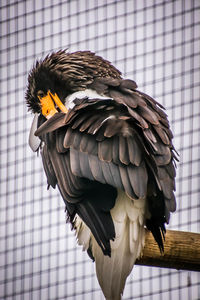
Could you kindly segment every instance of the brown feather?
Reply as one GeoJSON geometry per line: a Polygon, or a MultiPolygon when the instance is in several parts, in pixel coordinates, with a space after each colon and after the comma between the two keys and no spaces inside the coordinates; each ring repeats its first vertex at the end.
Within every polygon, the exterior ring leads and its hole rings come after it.
{"type": "Polygon", "coordinates": [[[132,90],[135,90],[137,87],[137,85],[135,81],[128,79],[123,79],[120,84],[120,88],[124,88],[132,90]]]}
{"type": "MultiPolygon", "coordinates": [[[[99,118],[92,124],[91,125],[88,131],[88,133],[93,134],[93,135],[96,134],[104,123],[103,122],[105,118],[103,117],[105,116],[100,116],[99,114],[99,118]]],[[[103,132],[104,134],[104,129],[103,132]]]]}
{"type": "Polygon", "coordinates": [[[134,191],[138,198],[143,197],[145,197],[147,192],[147,178],[148,180],[147,171],[144,162],[139,165],[141,166],[128,166],[127,169],[130,181],[134,191]]]}
{"type": "Polygon", "coordinates": [[[36,136],[40,136],[49,132],[55,131],[57,129],[61,127],[65,124],[65,118],[66,114],[64,113],[56,113],[56,114],[45,122],[36,130],[35,134],[36,136]]]}
{"type": "Polygon", "coordinates": [[[89,155],[89,165],[92,173],[95,179],[95,180],[100,181],[100,182],[105,184],[106,182],[104,177],[103,174],[99,159],[95,156],[91,155],[89,155]]]}
{"type": "Polygon", "coordinates": [[[122,190],[124,190],[124,187],[123,186],[121,177],[119,167],[116,165],[112,163],[108,163],[108,164],[110,168],[110,172],[111,172],[114,185],[116,187],[122,190]]]}
{"type": "Polygon", "coordinates": [[[99,94],[107,94],[108,89],[108,85],[103,83],[104,82],[100,82],[102,81],[98,79],[100,78],[95,78],[93,82],[91,82],[93,83],[89,85],[88,88],[93,89],[99,94]]]}
{"type": "MultiPolygon", "coordinates": [[[[84,155],[84,159],[80,159],[80,167],[83,175],[85,172],[90,180],[94,180],[89,164],[89,159],[87,155],[84,155]]],[[[83,153],[79,153],[79,157],[83,155],[83,153]]]]}
{"type": "Polygon", "coordinates": [[[149,140],[155,144],[156,142],[157,144],[157,140],[151,129],[147,128],[149,129],[146,129],[143,131],[145,135],[148,139],[149,140]]]}
{"type": "Polygon", "coordinates": [[[121,79],[119,78],[108,77],[104,77],[102,78],[98,78],[99,82],[100,82],[109,86],[111,86],[115,87],[120,85],[121,79]]]}
{"type": "Polygon", "coordinates": [[[145,119],[140,116],[135,110],[128,108],[128,111],[131,116],[136,120],[138,121],[142,128],[148,128],[149,126],[147,122],[146,123],[145,119]]]}
{"type": "Polygon", "coordinates": [[[100,115],[99,113],[98,115],[95,116],[97,117],[93,117],[90,119],[91,123],[88,129],[88,133],[91,134],[95,134],[101,126],[102,125],[105,118],[105,117],[100,115]]]}
{"type": "Polygon", "coordinates": [[[74,121],[73,120],[73,125],[70,127],[73,129],[75,129],[80,126],[83,122],[87,122],[88,118],[91,116],[91,112],[86,112],[84,113],[83,113],[76,117],[74,121]]]}
{"type": "Polygon", "coordinates": [[[84,133],[83,132],[82,137],[80,144],[80,151],[83,152],[87,152],[87,145],[89,140],[87,134],[84,133]]]}
{"type": "Polygon", "coordinates": [[[153,127],[157,133],[164,144],[169,145],[170,143],[169,139],[167,135],[163,129],[162,129],[160,125],[156,126],[158,125],[153,125],[153,127]]]}
{"type": "Polygon", "coordinates": [[[161,118],[160,122],[163,126],[164,124],[164,127],[169,128],[169,121],[165,118],[161,118]]]}
{"type": "Polygon", "coordinates": [[[135,101],[137,101],[138,105],[139,106],[146,107],[147,105],[146,101],[144,99],[140,94],[140,93],[137,92],[139,91],[132,91],[131,94],[135,101]]]}
{"type": "Polygon", "coordinates": [[[66,115],[65,116],[64,123],[66,124],[70,124],[74,119],[74,117],[75,119],[77,115],[76,114],[75,110],[70,109],[66,115]]]}
{"type": "Polygon", "coordinates": [[[74,131],[69,127],[68,127],[64,138],[63,145],[65,148],[68,148],[73,144],[75,135],[74,131]]]}
{"type": "Polygon", "coordinates": [[[114,182],[112,173],[111,172],[111,168],[113,168],[113,164],[111,167],[110,164],[104,161],[102,161],[101,164],[102,169],[103,173],[106,183],[110,184],[110,185],[114,186],[114,182]]]}
{"type": "Polygon", "coordinates": [[[85,122],[80,126],[79,130],[82,132],[89,128],[93,123],[94,122],[98,120],[99,116],[98,114],[93,114],[92,117],[90,112],[90,117],[89,115],[86,121],[85,119],[85,122]]]}
{"type": "Polygon", "coordinates": [[[119,156],[120,160],[123,164],[128,165],[130,163],[128,151],[128,148],[126,140],[128,140],[124,137],[120,136],[119,139],[119,156]]]}
{"type": "Polygon", "coordinates": [[[57,178],[55,173],[50,159],[49,154],[47,147],[47,145],[44,145],[41,152],[43,164],[46,176],[47,176],[47,180],[48,186],[51,185],[54,189],[57,183],[57,178]]]}
{"type": "Polygon", "coordinates": [[[98,151],[98,144],[95,139],[92,138],[92,136],[88,135],[89,141],[87,145],[88,154],[89,153],[96,155],[97,155],[98,151]]]}
{"type": "Polygon", "coordinates": [[[117,103],[122,104],[130,106],[128,107],[136,108],[138,104],[137,99],[136,99],[131,95],[127,93],[125,94],[113,89],[110,90],[110,95],[117,103]]]}
{"type": "Polygon", "coordinates": [[[153,105],[152,104],[158,105],[160,108],[165,109],[161,104],[154,99],[148,95],[140,91],[137,92],[140,93],[149,103],[149,104],[153,105]]]}
{"type": "Polygon", "coordinates": [[[166,133],[170,140],[174,139],[172,138],[174,137],[172,132],[170,128],[168,127],[169,128],[164,127],[163,129],[166,133]]]}
{"type": "Polygon", "coordinates": [[[162,189],[163,192],[166,198],[171,199],[174,187],[173,185],[174,185],[173,181],[172,180],[168,174],[165,168],[161,167],[158,168],[158,173],[160,182],[162,189]]]}
{"type": "Polygon", "coordinates": [[[98,151],[99,159],[104,161],[111,162],[112,160],[112,140],[110,139],[106,139],[103,141],[98,143],[98,151]]]}
{"type": "Polygon", "coordinates": [[[122,121],[118,119],[111,119],[113,120],[108,120],[106,125],[107,125],[105,129],[104,136],[109,138],[117,134],[122,130],[124,121],[122,121]]]}
{"type": "Polygon", "coordinates": [[[161,154],[163,155],[155,155],[154,157],[157,165],[160,166],[165,166],[169,164],[171,160],[171,153],[169,149],[170,148],[166,148],[166,153],[165,155],[161,154]]]}
{"type": "Polygon", "coordinates": [[[50,158],[53,165],[53,168],[55,171],[58,182],[58,184],[64,198],[69,198],[69,196],[73,197],[74,195],[73,189],[71,184],[69,184],[70,182],[70,180],[67,167],[66,164],[65,155],[60,154],[58,155],[54,148],[49,152],[50,154],[50,158]]]}
{"type": "Polygon", "coordinates": [[[172,180],[173,179],[176,177],[176,170],[173,164],[173,161],[172,161],[167,165],[165,167],[166,169],[172,180]]]}
{"type": "Polygon", "coordinates": [[[129,197],[133,199],[137,199],[137,197],[134,192],[132,188],[132,185],[131,185],[129,177],[127,172],[127,168],[123,167],[124,166],[119,166],[120,174],[123,186],[125,191],[129,197]]]}
{"type": "Polygon", "coordinates": [[[80,143],[82,138],[82,134],[78,131],[76,130],[74,133],[74,137],[72,147],[79,150],[80,148],[80,143]]]}
{"type": "Polygon", "coordinates": [[[105,129],[106,127],[104,122],[100,127],[100,128],[97,132],[96,136],[96,140],[100,142],[104,140],[105,140],[104,131],[105,133],[105,129]]]}
{"type": "Polygon", "coordinates": [[[59,153],[63,153],[67,151],[67,150],[64,146],[63,144],[65,135],[66,133],[66,129],[67,128],[64,127],[60,128],[60,129],[56,131],[56,148],[59,153]]]}
{"type": "Polygon", "coordinates": [[[150,122],[151,124],[158,125],[159,123],[159,119],[156,113],[151,110],[150,108],[146,107],[139,107],[138,110],[140,114],[141,114],[143,118],[150,122]]]}
{"type": "Polygon", "coordinates": [[[156,150],[157,149],[155,153],[153,154],[158,155],[168,156],[170,152],[170,156],[171,155],[171,151],[169,147],[164,144],[159,140],[155,143],[156,150]]]}
{"type": "Polygon", "coordinates": [[[139,166],[141,162],[142,156],[140,145],[138,144],[136,135],[132,136],[134,137],[128,137],[127,139],[128,151],[130,162],[134,165],[139,166]]]}
{"type": "Polygon", "coordinates": [[[176,202],[175,197],[173,192],[171,195],[171,198],[169,199],[165,199],[165,203],[167,207],[170,212],[174,212],[176,209],[176,202]]]}
{"type": "Polygon", "coordinates": [[[114,163],[118,165],[120,164],[119,153],[119,138],[118,136],[114,136],[112,139],[113,142],[112,147],[112,159],[114,163]]]}

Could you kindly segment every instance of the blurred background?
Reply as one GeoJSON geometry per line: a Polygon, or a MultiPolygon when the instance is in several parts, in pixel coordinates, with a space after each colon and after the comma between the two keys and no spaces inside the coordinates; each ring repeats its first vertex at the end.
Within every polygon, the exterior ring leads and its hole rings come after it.
{"type": "MultiPolygon", "coordinates": [[[[172,215],[168,228],[196,232],[200,231],[200,104],[199,96],[200,68],[200,0],[127,0],[123,1],[105,0],[40,1],[28,0],[0,0],[0,56],[1,62],[0,95],[0,277],[0,299],[34,299],[53,300],[57,299],[82,300],[104,300],[95,275],[94,264],[76,243],[74,234],[65,222],[64,204],[56,189],[46,190],[46,179],[41,166],[41,158],[31,151],[28,145],[28,136],[33,116],[27,110],[24,99],[28,73],[36,58],[41,58],[53,50],[68,48],[70,52],[78,50],[91,50],[109,60],[122,71],[124,77],[136,80],[139,89],[154,97],[166,107],[175,137],[174,144],[180,155],[177,172],[177,188],[176,195],[178,204],[176,213],[172,215]]],[[[200,273],[148,267],[135,266],[127,281],[123,299],[162,300],[181,299],[200,300],[200,273]]]]}

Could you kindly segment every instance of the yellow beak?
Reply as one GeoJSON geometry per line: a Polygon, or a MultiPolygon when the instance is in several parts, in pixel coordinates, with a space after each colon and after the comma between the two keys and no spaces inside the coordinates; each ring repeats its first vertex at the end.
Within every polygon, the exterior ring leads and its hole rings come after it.
{"type": "Polygon", "coordinates": [[[42,114],[48,119],[54,115],[54,114],[58,112],[56,108],[55,107],[55,103],[57,106],[62,112],[67,113],[68,111],[66,107],[63,104],[55,92],[54,96],[49,90],[47,94],[47,95],[43,97],[38,96],[38,97],[40,101],[42,110],[42,114]]]}

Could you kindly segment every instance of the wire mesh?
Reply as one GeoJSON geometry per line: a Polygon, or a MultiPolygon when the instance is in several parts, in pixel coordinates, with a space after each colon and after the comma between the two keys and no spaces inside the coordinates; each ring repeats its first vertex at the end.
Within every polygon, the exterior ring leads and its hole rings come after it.
{"type": "MultiPolygon", "coordinates": [[[[200,124],[199,119],[200,109],[199,92],[200,74],[199,70],[200,30],[200,2],[196,0],[189,1],[185,0],[168,1],[162,0],[91,1],[83,0],[64,1],[2,0],[0,6],[0,23],[1,27],[0,46],[1,68],[0,109],[0,164],[1,168],[0,187],[0,299],[103,299],[95,274],[94,265],[76,243],[74,235],[65,223],[64,205],[56,190],[46,191],[46,179],[41,166],[41,159],[31,152],[27,143],[32,116],[27,113],[24,98],[27,74],[36,58],[41,57],[53,50],[67,48],[72,51],[89,49],[109,60],[124,73],[124,77],[135,79],[140,89],[154,97],[166,107],[175,137],[173,142],[180,154],[180,161],[177,172],[177,212],[172,216],[169,228],[196,232],[200,232],[200,184],[200,124]]],[[[163,300],[178,299],[200,300],[200,277],[198,273],[136,266],[127,281],[123,299],[163,300]]]]}

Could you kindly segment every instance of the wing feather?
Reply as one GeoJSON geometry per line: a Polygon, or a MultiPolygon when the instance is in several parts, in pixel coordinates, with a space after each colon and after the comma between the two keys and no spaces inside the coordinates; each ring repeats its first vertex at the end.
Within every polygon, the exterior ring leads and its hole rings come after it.
{"type": "Polygon", "coordinates": [[[88,138],[86,134],[82,134],[82,138],[80,144],[80,151],[83,152],[87,152],[87,147],[89,139],[88,138]]]}
{"type": "Polygon", "coordinates": [[[126,165],[130,164],[129,154],[128,150],[127,139],[125,137],[121,136],[119,138],[119,156],[121,163],[125,164],[126,165]]]}
{"type": "MultiPolygon", "coordinates": [[[[49,120],[45,122],[37,129],[36,134],[42,137],[47,145],[43,155],[45,172],[47,172],[48,184],[55,186],[56,180],[63,197],[68,204],[70,217],[72,223],[76,210],[91,230],[104,253],[110,254],[110,239],[114,237],[113,229],[108,235],[105,225],[112,223],[109,215],[103,216],[101,212],[114,204],[114,190],[119,189],[124,190],[129,197],[138,201],[147,197],[151,215],[151,219],[148,224],[161,248],[163,247],[161,234],[164,230],[164,222],[169,220],[169,212],[176,210],[174,192],[175,188],[174,181],[175,174],[174,149],[171,140],[173,136],[165,113],[162,106],[157,103],[154,99],[145,94],[135,90],[137,86],[133,81],[107,78],[96,79],[93,86],[105,92],[108,99],[102,97],[93,99],[85,98],[75,100],[75,106],[66,114],[58,113],[49,120]],[[91,197],[93,189],[97,189],[99,193],[108,189],[112,196],[112,202],[96,202],[91,197]],[[153,206],[163,208],[159,211],[153,210],[153,206]],[[69,203],[77,206],[72,209],[69,203]],[[52,149],[53,142],[57,146],[52,149]],[[83,199],[87,196],[89,202],[83,199]],[[94,219],[94,224],[93,222],[90,212],[94,219]],[[104,219],[105,224],[101,225],[104,219]],[[45,152],[49,151],[48,156],[45,152]]],[[[137,237],[137,228],[133,227],[132,231],[135,238],[137,237]]]]}
{"type": "Polygon", "coordinates": [[[55,113],[54,116],[53,116],[47,120],[35,131],[35,135],[37,136],[41,136],[42,134],[46,134],[48,131],[48,133],[54,131],[59,128],[64,126],[65,124],[65,118],[66,114],[61,112],[59,113],[55,113]]]}
{"type": "Polygon", "coordinates": [[[133,165],[139,166],[142,158],[142,154],[140,146],[137,141],[137,138],[135,134],[133,137],[127,137],[127,141],[129,157],[130,161],[133,165]]]}
{"type": "Polygon", "coordinates": [[[131,116],[137,121],[138,121],[141,127],[144,128],[148,128],[149,126],[148,124],[143,117],[139,115],[139,113],[134,110],[132,110],[132,109],[128,107],[128,111],[131,116]]]}
{"type": "Polygon", "coordinates": [[[85,121],[86,122],[83,122],[79,130],[82,132],[89,128],[93,123],[94,122],[99,118],[98,114],[91,115],[91,111],[90,113],[87,117],[85,121]]]}
{"type": "Polygon", "coordinates": [[[74,141],[75,133],[70,127],[68,128],[67,128],[65,136],[63,141],[63,145],[65,148],[69,148],[73,143],[74,141]]]}
{"type": "Polygon", "coordinates": [[[57,183],[57,180],[56,175],[53,168],[49,155],[48,150],[46,145],[44,145],[41,152],[42,159],[45,172],[46,173],[48,186],[51,185],[54,189],[57,183]]]}
{"type": "Polygon", "coordinates": [[[110,171],[112,175],[113,182],[113,186],[118,188],[119,189],[124,190],[124,189],[120,173],[119,167],[114,164],[109,163],[108,166],[109,164],[110,171]]]}
{"type": "Polygon", "coordinates": [[[127,169],[125,167],[121,166],[119,167],[120,173],[120,174],[123,186],[125,191],[130,198],[133,199],[137,198],[137,196],[135,194],[131,184],[130,179],[128,175],[127,169]]]}
{"type": "MultiPolygon", "coordinates": [[[[88,117],[90,117],[90,112],[86,112],[85,114],[79,115],[81,116],[77,118],[77,116],[73,123],[72,127],[70,128],[75,129],[78,127],[80,127],[80,124],[81,126],[83,122],[85,125],[84,121],[87,121],[88,117]]],[[[81,129],[80,130],[81,132],[81,129]]]]}
{"type": "Polygon", "coordinates": [[[129,90],[135,90],[137,87],[137,85],[135,81],[129,79],[125,79],[121,81],[120,86],[121,90],[123,88],[125,88],[129,90]]]}
{"type": "MultiPolygon", "coordinates": [[[[78,174],[79,177],[81,173],[81,178],[82,177],[85,177],[85,173],[87,174],[87,178],[91,180],[94,180],[94,177],[93,176],[90,168],[88,155],[83,154],[85,153],[78,152],[79,154],[80,171],[82,172],[78,174]]],[[[71,152],[75,151],[77,150],[72,149],[71,152]]]]}
{"type": "Polygon", "coordinates": [[[111,162],[112,158],[112,140],[110,139],[106,139],[103,141],[98,143],[98,155],[100,160],[108,162],[111,162]]]}
{"type": "Polygon", "coordinates": [[[130,181],[134,191],[138,198],[143,198],[146,196],[147,190],[147,183],[148,177],[147,172],[144,161],[138,167],[136,166],[128,166],[127,169],[130,181]]]}
{"type": "Polygon", "coordinates": [[[165,131],[165,129],[164,131],[160,125],[156,126],[153,126],[154,129],[157,133],[164,144],[169,145],[170,143],[169,137],[168,136],[165,131]]]}
{"type": "Polygon", "coordinates": [[[113,141],[112,152],[112,159],[114,163],[118,165],[120,164],[119,153],[119,138],[117,135],[113,137],[113,141]]]}
{"type": "Polygon", "coordinates": [[[60,127],[60,129],[56,131],[56,148],[59,153],[63,153],[67,151],[67,149],[65,148],[63,143],[66,132],[66,129],[62,127],[61,129],[60,127]]]}
{"type": "Polygon", "coordinates": [[[159,123],[159,119],[156,112],[152,110],[146,106],[147,107],[139,107],[138,110],[140,114],[145,120],[150,122],[151,124],[158,125],[159,123]]]}
{"type": "Polygon", "coordinates": [[[91,155],[89,155],[89,165],[93,176],[95,180],[96,180],[100,182],[105,184],[106,183],[103,173],[100,163],[100,162],[97,156],[91,155]]]}

